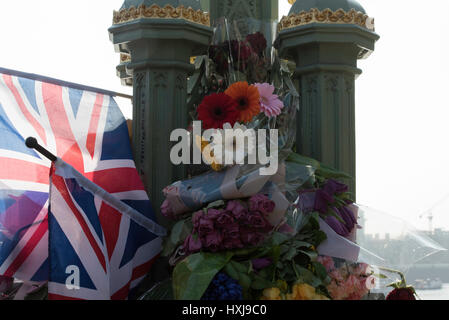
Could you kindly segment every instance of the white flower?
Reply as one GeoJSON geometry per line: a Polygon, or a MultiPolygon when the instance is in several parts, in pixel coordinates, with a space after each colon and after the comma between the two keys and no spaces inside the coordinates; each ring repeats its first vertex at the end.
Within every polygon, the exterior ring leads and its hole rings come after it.
{"type": "Polygon", "coordinates": [[[233,128],[228,122],[222,127],[224,128],[218,130],[212,135],[213,139],[211,145],[216,161],[220,164],[228,165],[239,164],[243,164],[247,155],[255,155],[256,147],[256,135],[253,129],[248,129],[243,125],[236,123],[233,128]]]}

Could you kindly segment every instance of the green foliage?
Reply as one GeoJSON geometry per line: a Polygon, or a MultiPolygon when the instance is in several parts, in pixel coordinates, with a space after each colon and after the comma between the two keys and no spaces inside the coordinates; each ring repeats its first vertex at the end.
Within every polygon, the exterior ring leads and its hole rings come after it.
{"type": "Polygon", "coordinates": [[[191,233],[193,228],[191,219],[190,217],[185,219],[178,221],[173,227],[169,236],[164,239],[162,256],[166,257],[171,255],[179,245],[183,243],[186,237],[191,233]]]}
{"type": "Polygon", "coordinates": [[[310,166],[316,170],[315,173],[318,178],[327,179],[347,179],[351,180],[354,178],[349,175],[341,171],[337,170],[325,165],[314,159],[304,156],[298,154],[293,152],[289,156],[286,161],[309,166],[310,166]]]}
{"type": "Polygon", "coordinates": [[[218,272],[223,269],[233,256],[233,253],[207,253],[201,252],[189,256],[181,262],[177,264],[173,272],[173,288],[175,299],[180,300],[200,300],[210,283],[218,272]]]}

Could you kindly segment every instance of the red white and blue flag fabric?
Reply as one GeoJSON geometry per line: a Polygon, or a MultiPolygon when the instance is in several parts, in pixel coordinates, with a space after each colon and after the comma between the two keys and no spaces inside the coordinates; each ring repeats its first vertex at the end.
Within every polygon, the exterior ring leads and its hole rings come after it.
{"type": "Polygon", "coordinates": [[[50,279],[48,289],[50,299],[117,300],[126,299],[130,291],[138,285],[142,277],[146,275],[155,258],[155,253],[159,252],[161,241],[156,235],[164,236],[165,230],[152,220],[129,206],[93,183],[63,161],[58,159],[51,169],[49,228],[50,279]]]}
{"type": "MultiPolygon", "coordinates": [[[[132,156],[126,121],[113,98],[107,95],[58,85],[44,81],[40,81],[0,73],[0,275],[16,278],[20,280],[37,282],[48,281],[49,273],[48,244],[48,218],[50,161],[25,146],[25,139],[30,136],[35,137],[42,146],[72,166],[84,176],[131,207],[153,219],[154,215],[151,205],[135,166],[132,156]]],[[[112,215],[109,219],[109,231],[104,239],[110,251],[119,239],[122,218],[112,215]]],[[[110,216],[111,209],[103,205],[98,213],[102,217],[110,216]]],[[[131,223],[128,235],[132,238],[133,228],[139,228],[131,223]]],[[[152,255],[156,256],[160,249],[155,245],[152,255]]]]}

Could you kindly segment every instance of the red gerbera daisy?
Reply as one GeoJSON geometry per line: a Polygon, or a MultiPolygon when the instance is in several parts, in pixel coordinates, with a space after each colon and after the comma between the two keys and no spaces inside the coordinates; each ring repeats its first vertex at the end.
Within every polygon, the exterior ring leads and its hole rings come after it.
{"type": "Polygon", "coordinates": [[[239,111],[237,109],[237,104],[232,98],[222,92],[217,94],[212,94],[205,97],[201,103],[198,108],[198,117],[203,123],[203,128],[207,130],[208,129],[221,129],[225,123],[230,123],[232,127],[238,119],[239,115],[239,111]]]}

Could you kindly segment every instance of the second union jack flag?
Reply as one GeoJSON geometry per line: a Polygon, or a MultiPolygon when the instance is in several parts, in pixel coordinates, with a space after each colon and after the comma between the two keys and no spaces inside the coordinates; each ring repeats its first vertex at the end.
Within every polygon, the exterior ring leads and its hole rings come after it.
{"type": "MultiPolygon", "coordinates": [[[[6,74],[0,74],[0,276],[12,277],[25,281],[48,282],[49,272],[48,249],[48,218],[50,161],[25,146],[25,139],[30,136],[35,137],[42,146],[72,166],[84,176],[102,188],[138,211],[154,219],[152,208],[133,161],[126,121],[113,98],[107,95],[57,85],[43,81],[38,81],[6,74]]],[[[120,223],[111,218],[110,224],[120,223]]]]}

